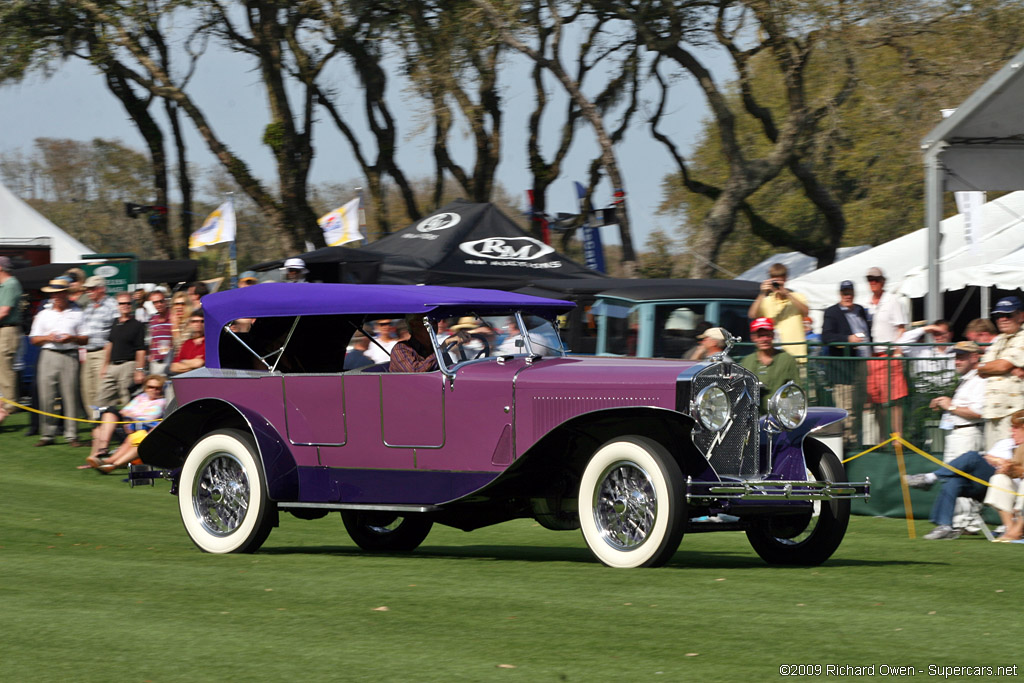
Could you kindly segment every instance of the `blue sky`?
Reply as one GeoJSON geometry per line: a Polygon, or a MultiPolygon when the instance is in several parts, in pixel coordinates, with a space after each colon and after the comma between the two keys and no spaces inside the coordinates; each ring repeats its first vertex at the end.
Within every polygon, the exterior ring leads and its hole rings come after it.
{"type": "MultiPolygon", "coordinates": [[[[84,61],[75,59],[64,64],[48,80],[37,74],[20,83],[0,87],[0,153],[21,149],[28,153],[37,136],[88,140],[96,137],[117,139],[142,151],[143,141],[117,101],[108,91],[102,79],[84,61]]],[[[263,179],[271,183],[276,176],[271,155],[259,141],[269,117],[259,78],[243,56],[212,48],[187,90],[207,115],[216,133],[263,179]]],[[[659,228],[674,235],[677,223],[670,217],[656,216],[663,177],[674,170],[673,162],[662,146],[651,138],[642,112],[618,149],[634,228],[634,246],[641,250],[650,231],[659,228]]],[[[526,117],[533,104],[532,86],[519,57],[510,56],[509,75],[521,70],[522,77],[504,78],[503,102],[505,109],[502,160],[497,172],[499,182],[524,203],[529,180],[525,162],[526,117]]],[[[432,172],[429,129],[414,110],[422,103],[393,86],[391,96],[400,117],[400,164],[409,177],[428,177],[432,172]],[[425,131],[414,137],[414,131],[421,128],[425,131]]],[[[351,158],[349,146],[325,115],[320,116],[315,135],[316,155],[311,175],[313,182],[361,184],[359,170],[351,158]]],[[[662,128],[685,153],[691,147],[707,109],[702,94],[690,78],[679,81],[662,128]]],[[[548,201],[550,211],[575,211],[573,181],[585,181],[587,167],[597,151],[590,128],[581,127],[564,174],[551,188],[548,201]]],[[[205,167],[217,164],[205,145],[188,123],[190,160],[205,167]]],[[[471,143],[464,129],[454,132],[456,155],[463,165],[471,165],[471,143]]],[[[611,190],[606,181],[599,189],[594,201],[599,206],[609,203],[611,190]]],[[[340,70],[331,76],[339,89],[352,79],[340,70]]],[[[357,96],[347,108],[358,120],[363,109],[357,96]]],[[[603,229],[606,243],[618,243],[616,228],[603,229]]],[[[551,87],[553,97],[562,97],[559,86],[551,87]]],[[[338,197],[339,205],[351,197],[338,197]]]]}

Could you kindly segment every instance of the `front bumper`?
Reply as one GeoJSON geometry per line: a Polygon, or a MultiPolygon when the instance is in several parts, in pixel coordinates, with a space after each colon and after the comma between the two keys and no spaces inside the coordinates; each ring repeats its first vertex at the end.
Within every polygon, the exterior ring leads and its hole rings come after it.
{"type": "Polygon", "coordinates": [[[870,495],[870,479],[860,482],[797,481],[757,481],[717,482],[695,481],[688,477],[686,485],[686,499],[688,503],[703,505],[722,500],[765,501],[816,501],[846,499],[868,499],[870,495]]]}

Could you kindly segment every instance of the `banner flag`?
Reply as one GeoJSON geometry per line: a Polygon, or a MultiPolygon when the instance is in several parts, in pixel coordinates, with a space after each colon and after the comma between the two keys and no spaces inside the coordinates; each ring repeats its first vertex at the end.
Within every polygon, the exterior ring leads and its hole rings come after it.
{"type": "Polygon", "coordinates": [[[232,201],[230,199],[221,205],[207,217],[201,227],[190,235],[189,246],[190,251],[204,251],[205,247],[227,242],[234,242],[236,234],[236,219],[232,201]]]}
{"type": "Polygon", "coordinates": [[[602,273],[606,272],[605,267],[603,249],[600,232],[600,224],[591,227],[590,220],[591,213],[585,203],[586,189],[580,182],[575,182],[575,186],[580,209],[580,213],[583,217],[583,223],[581,227],[584,256],[584,264],[589,268],[602,273]]]}
{"type": "Polygon", "coordinates": [[[317,220],[323,231],[327,246],[338,246],[355,241],[360,241],[365,238],[360,229],[360,198],[357,197],[344,205],[326,214],[317,220]]]}

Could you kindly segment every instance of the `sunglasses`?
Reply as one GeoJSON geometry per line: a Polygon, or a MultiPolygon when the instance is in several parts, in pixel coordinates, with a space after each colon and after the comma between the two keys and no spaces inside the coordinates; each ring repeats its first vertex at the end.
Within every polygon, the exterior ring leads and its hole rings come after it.
{"type": "Polygon", "coordinates": [[[122,306],[128,306],[132,305],[132,301],[123,302],[118,300],[117,305],[122,306]]]}
{"type": "Polygon", "coordinates": [[[163,387],[160,385],[147,385],[146,384],[145,389],[150,390],[148,389],[157,390],[162,390],[163,387]]]}
{"type": "Polygon", "coordinates": [[[1003,318],[1011,318],[1013,314],[1007,313],[993,313],[990,318],[997,321],[1003,318]]]}
{"type": "Polygon", "coordinates": [[[868,282],[879,282],[884,281],[884,278],[875,276],[868,276],[866,278],[868,282]]]}

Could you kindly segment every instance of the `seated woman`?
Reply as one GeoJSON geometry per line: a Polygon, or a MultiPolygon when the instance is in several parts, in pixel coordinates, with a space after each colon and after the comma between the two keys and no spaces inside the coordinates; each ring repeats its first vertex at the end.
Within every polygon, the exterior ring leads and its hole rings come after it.
{"type": "MultiPolygon", "coordinates": [[[[88,464],[81,466],[77,469],[98,469],[104,472],[108,472],[117,467],[107,467],[111,463],[103,458],[109,455],[107,448],[119,422],[127,422],[131,423],[122,425],[127,437],[109,461],[121,461],[125,450],[137,451],[137,445],[162,416],[165,406],[164,387],[166,380],[165,376],[152,374],[148,376],[143,384],[145,390],[133,398],[120,411],[108,410],[102,414],[100,424],[93,430],[91,454],[86,458],[88,464]]],[[[130,462],[135,456],[124,460],[124,463],[130,462]]]]}

